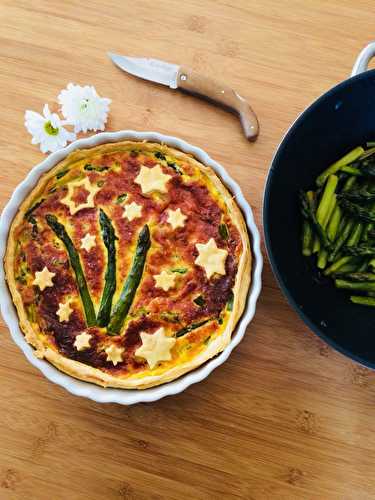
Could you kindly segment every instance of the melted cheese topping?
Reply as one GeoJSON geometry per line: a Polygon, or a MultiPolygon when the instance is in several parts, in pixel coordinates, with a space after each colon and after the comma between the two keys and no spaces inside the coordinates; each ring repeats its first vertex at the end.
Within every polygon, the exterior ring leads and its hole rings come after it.
{"type": "Polygon", "coordinates": [[[125,147],[103,155],[91,150],[73,153],[71,161],[66,161],[47,182],[37,198],[32,201],[32,220],[25,218],[17,229],[17,242],[14,270],[17,285],[27,317],[43,343],[63,356],[119,377],[144,377],[152,370],[153,374],[160,374],[199,355],[224,331],[231,313],[226,306],[233,286],[242,249],[241,238],[222,197],[203,171],[186,160],[167,155],[163,159],[154,152],[143,151],[141,144],[138,151],[132,151],[133,146],[125,147]],[[99,208],[103,211],[111,222],[115,235],[115,290],[112,302],[112,312],[120,297],[131,268],[140,232],[146,223],[151,233],[151,243],[140,282],[120,333],[113,342],[105,327],[88,327],[75,275],[64,244],[46,223],[46,215],[53,214],[64,227],[77,251],[96,316],[99,310],[106,282],[108,255],[99,220],[99,208]],[[226,239],[220,235],[219,226],[225,222],[230,236],[226,239]],[[70,300],[74,301],[74,312],[70,304],[70,300]],[[84,168],[89,162],[90,170],[84,168]],[[40,287],[34,291],[33,284],[40,287]],[[124,207],[125,192],[127,202],[124,207]]]}

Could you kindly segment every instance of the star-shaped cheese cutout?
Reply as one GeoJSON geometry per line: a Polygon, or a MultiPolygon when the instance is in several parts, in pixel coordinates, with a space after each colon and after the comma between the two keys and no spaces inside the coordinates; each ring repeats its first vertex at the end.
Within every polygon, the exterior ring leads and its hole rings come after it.
{"type": "Polygon", "coordinates": [[[179,208],[175,210],[169,209],[168,212],[168,217],[167,222],[171,225],[173,229],[175,229],[179,227],[183,227],[187,218],[187,216],[182,213],[180,208],[179,208]]]}
{"type": "Polygon", "coordinates": [[[69,207],[71,215],[73,215],[79,211],[84,208],[94,208],[94,197],[100,189],[100,187],[91,184],[88,177],[85,177],[84,179],[72,181],[67,184],[68,191],[66,196],[61,199],[61,202],[69,207]],[[74,193],[74,189],[82,186],[89,193],[86,199],[86,202],[76,205],[72,198],[74,193]]]}
{"type": "Polygon", "coordinates": [[[226,258],[228,254],[227,250],[221,249],[218,248],[214,239],[212,238],[205,244],[196,243],[196,247],[200,255],[196,259],[194,263],[204,268],[208,279],[214,274],[217,273],[222,275],[226,274],[225,268],[225,264],[226,258]]]}
{"type": "Polygon", "coordinates": [[[125,217],[130,221],[141,216],[142,208],[142,206],[137,204],[136,202],[132,202],[132,203],[125,205],[124,206],[124,211],[122,217],[125,218],[125,217]]]}
{"type": "Polygon", "coordinates": [[[146,360],[151,370],[161,361],[167,361],[171,359],[171,350],[176,342],[176,338],[166,337],[164,327],[160,327],[154,334],[149,334],[145,332],[141,332],[140,335],[142,342],[142,346],[135,351],[136,356],[146,359],[146,360]]]}
{"type": "Polygon", "coordinates": [[[164,270],[159,274],[153,276],[156,283],[156,287],[162,289],[167,292],[170,288],[174,287],[175,283],[176,275],[173,273],[168,272],[164,270]]]}
{"type": "Polygon", "coordinates": [[[81,248],[89,252],[92,247],[96,246],[96,241],[95,236],[88,233],[81,239],[81,248]]]}
{"type": "Polygon", "coordinates": [[[138,175],[135,179],[135,183],[140,184],[141,188],[143,194],[147,194],[156,191],[163,193],[167,192],[166,184],[171,177],[171,176],[162,172],[160,165],[155,165],[157,166],[151,167],[142,166],[138,175]]]}
{"type": "Polygon", "coordinates": [[[33,282],[33,285],[35,285],[39,287],[42,292],[46,287],[52,287],[53,285],[52,279],[55,275],[55,273],[50,272],[46,266],[41,270],[43,271],[37,271],[35,274],[35,278],[33,282]]]}
{"type": "Polygon", "coordinates": [[[90,340],[92,337],[92,335],[87,333],[88,332],[83,332],[79,334],[78,334],[75,339],[74,346],[77,350],[78,351],[82,351],[88,348],[90,348],[90,340]]]}
{"type": "Polygon", "coordinates": [[[118,348],[116,345],[112,344],[104,350],[107,355],[106,361],[111,361],[115,366],[119,363],[123,361],[122,358],[122,353],[124,352],[124,348],[118,348]]]}
{"type": "Polygon", "coordinates": [[[62,322],[69,321],[69,318],[73,310],[70,306],[70,300],[68,300],[64,303],[59,303],[59,307],[56,313],[56,314],[59,318],[59,321],[62,322]]]}

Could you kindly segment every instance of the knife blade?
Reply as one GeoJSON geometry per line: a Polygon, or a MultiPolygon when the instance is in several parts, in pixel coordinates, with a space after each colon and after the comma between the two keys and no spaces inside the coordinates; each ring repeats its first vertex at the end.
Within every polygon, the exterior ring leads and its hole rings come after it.
{"type": "Polygon", "coordinates": [[[165,85],[166,85],[173,89],[177,89],[177,78],[179,66],[174,64],[169,63],[155,59],[145,58],[138,58],[128,57],[110,53],[107,54],[115,64],[123,70],[137,77],[165,85]]]}
{"type": "Polygon", "coordinates": [[[237,113],[240,119],[243,130],[246,137],[249,141],[253,141],[257,138],[259,131],[259,126],[257,118],[254,112],[246,100],[228,86],[185,67],[163,61],[157,59],[129,57],[111,53],[107,54],[113,62],[115,64],[124,71],[140,78],[168,86],[173,89],[179,89],[204,98],[221,106],[229,111],[237,113]]]}

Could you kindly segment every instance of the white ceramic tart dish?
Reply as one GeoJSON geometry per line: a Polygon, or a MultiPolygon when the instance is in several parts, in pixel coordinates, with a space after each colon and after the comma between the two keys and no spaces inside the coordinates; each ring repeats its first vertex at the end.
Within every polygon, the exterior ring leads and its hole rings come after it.
{"type": "Polygon", "coordinates": [[[74,394],[88,397],[99,402],[115,402],[123,404],[152,401],[180,392],[190,385],[201,380],[226,359],[241,339],[254,314],[256,301],[260,291],[262,261],[258,234],[250,208],[239,188],[222,167],[201,150],[179,139],[151,132],[122,131],[115,133],[103,133],[78,141],[53,154],[33,169],[17,188],[2,214],[0,225],[0,244],[7,280],[1,267],[1,310],[13,338],[31,362],[49,378],[74,394]]]}

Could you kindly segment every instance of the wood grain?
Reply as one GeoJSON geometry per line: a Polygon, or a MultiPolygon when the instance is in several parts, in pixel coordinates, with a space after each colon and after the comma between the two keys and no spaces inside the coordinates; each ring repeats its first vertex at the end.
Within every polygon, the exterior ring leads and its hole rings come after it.
{"type": "MultiPolygon", "coordinates": [[[[225,365],[216,370],[206,381],[188,389],[185,393],[152,404],[127,407],[97,404],[71,395],[46,380],[25,358],[13,343],[5,326],[1,322],[0,498],[5,500],[188,499],[371,499],[375,497],[374,463],[375,459],[374,374],[334,352],[310,333],[285,301],[266,262],[263,278],[264,285],[256,316],[243,341],[225,365]]],[[[374,2],[370,0],[226,0],[114,1],[0,0],[0,95],[2,112],[0,126],[1,187],[0,202],[2,206],[31,167],[43,158],[23,127],[24,109],[41,110],[45,101],[53,104],[58,93],[69,81],[95,85],[100,93],[113,99],[109,131],[122,129],[153,130],[176,135],[202,148],[224,165],[240,184],[261,226],[262,191],[272,153],[289,125],[313,99],[349,75],[356,55],[373,35],[374,2]],[[261,136],[253,145],[244,138],[237,118],[200,100],[123,75],[106,57],[106,50],[133,55],[154,57],[185,65],[226,82],[249,101],[261,120],[261,136]]]]}

